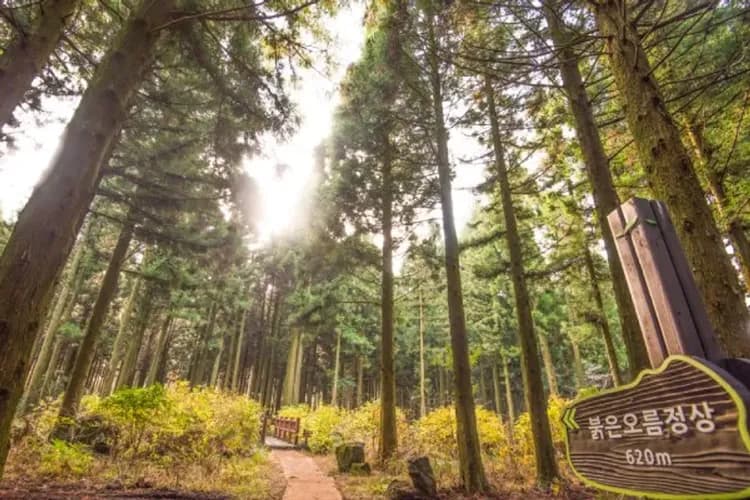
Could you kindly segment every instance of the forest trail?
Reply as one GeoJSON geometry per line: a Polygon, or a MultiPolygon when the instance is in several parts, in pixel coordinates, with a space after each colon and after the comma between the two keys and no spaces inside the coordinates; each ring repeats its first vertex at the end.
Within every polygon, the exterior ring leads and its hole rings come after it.
{"type": "Polygon", "coordinates": [[[284,476],[287,480],[287,486],[282,500],[342,500],[342,495],[337,489],[333,479],[322,472],[313,459],[296,450],[290,449],[273,449],[272,456],[282,467],[284,476]]]}

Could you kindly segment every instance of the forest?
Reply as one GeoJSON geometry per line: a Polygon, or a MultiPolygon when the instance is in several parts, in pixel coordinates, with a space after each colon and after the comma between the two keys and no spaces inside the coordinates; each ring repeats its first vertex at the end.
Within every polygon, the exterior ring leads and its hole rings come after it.
{"type": "MultiPolygon", "coordinates": [[[[68,109],[59,137],[56,151],[18,208],[0,211],[0,498],[428,498],[408,490],[410,458],[428,456],[437,485],[433,498],[626,498],[584,485],[567,462],[562,413],[574,398],[625,385],[651,366],[622,263],[606,216],[633,196],[665,202],[719,345],[730,357],[750,357],[750,1],[738,0],[10,0],[0,2],[0,180],[29,174],[20,154],[43,125],[60,119],[54,109],[68,109]],[[312,73],[333,81],[335,91],[313,149],[303,153],[303,165],[273,164],[274,198],[288,199],[289,226],[261,238],[271,181],[259,180],[257,159],[293,138],[308,120],[299,90],[312,73]],[[273,416],[299,419],[301,450],[275,450],[263,445],[273,416]],[[349,442],[363,442],[366,462],[355,474],[336,471],[337,448],[349,442]],[[339,62],[341,29],[360,39],[355,60],[339,62]],[[286,469],[288,459],[304,461],[320,479],[303,484],[286,469]],[[285,187],[299,171],[306,172],[302,194],[285,187]]],[[[0,200],[16,195],[14,184],[0,181],[0,200]]]]}

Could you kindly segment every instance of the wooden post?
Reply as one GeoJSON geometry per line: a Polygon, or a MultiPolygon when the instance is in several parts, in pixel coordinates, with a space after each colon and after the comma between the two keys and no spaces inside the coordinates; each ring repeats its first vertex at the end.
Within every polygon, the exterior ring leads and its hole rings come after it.
{"type": "Polygon", "coordinates": [[[658,367],[670,354],[687,354],[714,361],[724,357],[719,347],[707,315],[665,205],[661,202],[632,198],[608,216],[610,227],[616,238],[616,245],[636,311],[652,367],[658,367]]]}

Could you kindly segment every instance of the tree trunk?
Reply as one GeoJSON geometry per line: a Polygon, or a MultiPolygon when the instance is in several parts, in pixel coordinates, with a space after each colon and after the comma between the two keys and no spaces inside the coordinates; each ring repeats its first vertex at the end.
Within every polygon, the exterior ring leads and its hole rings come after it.
{"type": "Polygon", "coordinates": [[[542,358],[544,365],[549,391],[550,395],[559,396],[559,391],[557,381],[557,377],[548,337],[543,332],[539,336],[539,341],[541,349],[542,358]]]}
{"type": "Polygon", "coordinates": [[[115,384],[115,391],[127,387],[137,386],[135,378],[138,362],[138,357],[153,308],[153,291],[149,288],[142,298],[141,302],[139,306],[138,316],[132,336],[128,339],[121,366],[115,384]]]}
{"type": "Polygon", "coordinates": [[[210,386],[216,388],[218,383],[220,370],[222,359],[225,353],[227,344],[227,338],[226,333],[220,336],[220,342],[218,351],[215,357],[211,372],[209,383],[210,386]]]}
{"type": "Polygon", "coordinates": [[[485,89],[491,126],[496,167],[505,224],[505,233],[510,259],[510,270],[514,291],[521,352],[521,359],[525,398],[530,417],[535,453],[537,483],[546,488],[558,474],[548,417],[546,411],[547,405],[539,365],[539,351],[532,317],[532,313],[528,290],[526,285],[521,244],[515,215],[497,114],[494,97],[494,90],[488,77],[485,81],[485,89]]]}
{"type": "Polygon", "coordinates": [[[693,123],[687,123],[685,128],[696,158],[698,162],[706,184],[715,201],[720,219],[732,244],[744,281],[746,293],[750,293],[750,242],[739,220],[731,214],[727,213],[727,200],[723,183],[713,170],[711,164],[711,156],[705,145],[703,135],[699,126],[693,123]]]}
{"type": "Polygon", "coordinates": [[[356,406],[359,407],[363,404],[364,400],[364,361],[362,356],[357,356],[357,373],[356,396],[356,406]]]}
{"type": "Polygon", "coordinates": [[[56,336],[56,338],[50,361],[45,372],[43,381],[40,387],[40,399],[45,397],[50,389],[50,385],[56,373],[56,369],[59,364],[60,355],[66,343],[64,338],[60,336],[56,336]]]}
{"type": "Polygon", "coordinates": [[[46,329],[43,342],[39,352],[32,372],[30,376],[26,393],[19,404],[18,411],[23,413],[29,407],[37,404],[42,394],[44,378],[49,366],[58,331],[65,317],[65,313],[71,300],[75,298],[80,281],[78,277],[80,264],[87,244],[85,236],[87,230],[83,229],[84,235],[76,249],[67,276],[64,280],[46,329]]]}
{"type": "Polygon", "coordinates": [[[492,369],[493,391],[495,410],[500,420],[501,424],[503,420],[502,413],[501,400],[500,387],[499,372],[498,367],[495,361],[492,365],[492,369]]]}
{"type": "Polygon", "coordinates": [[[291,332],[292,337],[286,367],[284,381],[281,404],[285,406],[299,404],[299,394],[303,348],[302,337],[301,330],[297,327],[292,327],[291,332]]]}
{"type": "Polygon", "coordinates": [[[338,405],[338,386],[340,366],[341,335],[341,331],[338,327],[336,330],[336,344],[334,362],[334,370],[332,384],[331,405],[336,406],[338,405]]]}
{"type": "Polygon", "coordinates": [[[479,373],[478,380],[478,393],[475,399],[478,400],[480,405],[486,405],[486,388],[484,378],[484,368],[483,363],[480,358],[478,369],[479,373]]]}
{"type": "Polygon", "coordinates": [[[451,188],[451,172],[448,151],[448,136],[444,120],[438,43],[436,38],[434,14],[430,10],[427,14],[428,36],[429,76],[431,87],[437,151],[437,159],[445,248],[445,262],[447,282],[447,296],[453,361],[458,450],[461,486],[469,493],[477,493],[485,491],[488,487],[481,455],[481,450],[478,436],[472,387],[471,372],[462,291],[459,261],[459,249],[453,213],[453,206],[451,188]]]}
{"type": "Polygon", "coordinates": [[[577,390],[579,390],[586,386],[586,378],[581,355],[579,346],[578,341],[570,336],[570,340],[572,347],[573,354],[574,372],[576,387],[577,390]]]}
{"type": "Polygon", "coordinates": [[[243,309],[241,311],[241,317],[238,335],[235,350],[232,370],[231,389],[234,393],[239,391],[239,378],[241,367],[241,363],[243,348],[245,343],[247,310],[243,309]]]}
{"type": "Polygon", "coordinates": [[[623,16],[627,13],[623,0],[602,0],[593,6],[599,31],[606,39],[608,57],[628,124],[649,184],[656,197],[665,202],[669,209],[678,235],[706,305],[710,319],[723,347],[731,357],[750,357],[750,317],[739,283],[693,167],[692,162],[681,140],[679,131],[666,106],[637,32],[630,21],[623,16]]]}
{"type": "Polygon", "coordinates": [[[420,418],[424,417],[427,413],[427,409],[425,385],[425,367],[424,352],[425,348],[424,341],[424,316],[423,299],[421,287],[420,286],[419,293],[419,341],[420,377],[420,418]]]}
{"type": "Polygon", "coordinates": [[[217,306],[213,299],[209,305],[207,320],[201,331],[200,336],[198,340],[198,344],[193,352],[188,377],[191,387],[201,384],[202,370],[203,362],[207,355],[207,348],[209,339],[212,335],[214,326],[217,306]]]}
{"type": "Polygon", "coordinates": [[[0,129],[11,121],[13,111],[22,101],[25,94],[30,88],[35,77],[40,74],[62,38],[68,21],[72,16],[78,4],[78,0],[46,0],[39,5],[40,15],[28,33],[17,30],[17,36],[11,43],[0,55],[0,129]]]}
{"type": "Polygon", "coordinates": [[[394,353],[394,315],[392,214],[393,204],[392,153],[388,135],[384,139],[384,151],[382,169],[382,231],[383,235],[382,254],[381,281],[382,288],[381,313],[381,385],[380,458],[382,462],[388,459],[396,452],[398,440],[396,420],[394,353]]]}
{"type": "Polygon", "coordinates": [[[157,381],[158,373],[166,357],[170,334],[170,328],[173,321],[173,317],[170,310],[166,315],[159,333],[154,354],[146,377],[144,385],[147,386],[153,385],[157,381]]]}
{"type": "Polygon", "coordinates": [[[102,164],[112,149],[131,104],[132,97],[142,80],[162,31],[153,29],[165,22],[171,13],[174,0],[162,0],[158,2],[144,2],[127,24],[107,55],[98,66],[66,131],[66,138],[52,163],[21,212],[0,259],[0,319],[0,476],[8,453],[10,425],[22,390],[35,333],[48,304],[53,286],[69,254],[95,192],[102,164]]]}
{"type": "Polygon", "coordinates": [[[618,386],[622,384],[616,353],[612,336],[607,319],[606,314],[592,255],[587,241],[584,241],[583,255],[585,264],[591,285],[591,289],[597,309],[598,316],[597,327],[600,331],[605,345],[605,350],[611,376],[614,385],[618,386]]]}
{"type": "MultiPolygon", "coordinates": [[[[86,379],[93,361],[97,343],[110,305],[117,291],[118,280],[132,238],[133,230],[132,224],[127,223],[121,230],[107,269],[82,341],[78,352],[69,383],[64,395],[59,414],[61,418],[74,418],[76,414],[83,392],[86,379]]],[[[65,428],[64,422],[59,429],[65,428]]]]}
{"type": "Polygon", "coordinates": [[[134,306],[138,299],[142,283],[142,278],[135,276],[133,280],[130,293],[120,313],[119,322],[119,329],[114,341],[109,362],[104,375],[100,393],[101,396],[107,396],[112,393],[117,376],[120,371],[120,365],[128,343],[128,327],[131,325],[130,320],[134,306]]]}
{"type": "Polygon", "coordinates": [[[613,182],[608,159],[601,141],[593,110],[585,88],[578,64],[578,58],[572,47],[571,37],[566,32],[557,7],[559,0],[545,0],[543,10],[557,54],[563,87],[575,121],[576,134],[580,142],[588,179],[592,189],[597,220],[605,246],[615,299],[617,303],[623,339],[627,353],[630,378],[649,366],[648,358],[635,311],[616,249],[615,242],[607,221],[607,215],[617,208],[620,204],[613,182]]]}
{"type": "Polygon", "coordinates": [[[513,424],[515,423],[516,417],[515,407],[512,389],[509,366],[509,362],[503,354],[501,360],[503,368],[503,375],[504,379],[506,403],[508,414],[509,428],[512,435],[513,424]]]}

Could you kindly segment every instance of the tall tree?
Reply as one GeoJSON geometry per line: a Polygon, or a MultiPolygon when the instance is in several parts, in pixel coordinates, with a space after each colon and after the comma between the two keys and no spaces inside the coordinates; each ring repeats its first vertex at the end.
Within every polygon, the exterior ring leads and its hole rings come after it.
{"type": "Polygon", "coordinates": [[[121,230],[116,242],[93,309],[92,314],[87,325],[83,340],[77,354],[70,380],[66,389],[60,409],[60,415],[61,419],[58,423],[58,432],[63,436],[70,423],[65,420],[75,417],[84,389],[84,385],[93,361],[97,342],[111,302],[117,290],[119,277],[133,234],[133,224],[126,224],[121,230]]]}
{"type": "MultiPolygon", "coordinates": [[[[547,408],[539,363],[539,350],[532,315],[530,299],[525,276],[521,246],[505,159],[505,155],[495,100],[495,91],[492,86],[491,81],[488,77],[485,81],[485,93],[491,126],[496,172],[505,222],[505,236],[510,258],[510,272],[513,284],[522,360],[522,370],[526,403],[529,413],[534,443],[537,483],[546,488],[558,474],[554,448],[546,410],[547,408]]],[[[555,386],[552,382],[550,389],[555,386]]]]}
{"type": "Polygon", "coordinates": [[[614,238],[607,222],[607,215],[617,208],[620,203],[609,166],[609,161],[604,149],[594,115],[579,67],[579,59],[575,51],[574,37],[565,27],[559,0],[545,0],[542,8],[549,30],[549,35],[554,45],[564,91],[574,118],[576,134],[579,139],[589,182],[592,188],[597,219],[607,255],[607,260],[617,303],[623,338],[628,353],[629,369],[632,377],[648,365],[648,359],[625,278],[617,253],[614,238]]]}
{"type": "Polygon", "coordinates": [[[485,491],[488,485],[482,461],[481,450],[478,436],[472,386],[467,334],[462,292],[458,242],[454,217],[451,187],[451,172],[448,148],[448,136],[444,119],[440,50],[436,29],[434,6],[429,4],[426,13],[426,28],[428,75],[430,84],[434,130],[434,140],[437,152],[437,165],[445,250],[445,263],[447,282],[447,293],[453,361],[455,404],[460,475],[463,488],[472,493],[485,491]]]}
{"type": "Polygon", "coordinates": [[[0,473],[7,457],[10,424],[22,391],[29,355],[42,314],[46,310],[54,283],[68,256],[92,199],[102,165],[111,152],[134,95],[145,73],[157,42],[163,32],[159,27],[167,21],[173,9],[173,0],[146,2],[136,11],[99,67],[67,128],[66,139],[46,175],[38,185],[22,211],[0,259],[0,296],[4,297],[0,309],[0,473]]]}
{"type": "Polygon", "coordinates": [[[76,0],[45,0],[39,4],[39,13],[27,33],[26,27],[18,26],[16,30],[16,36],[12,43],[0,53],[0,129],[11,121],[14,109],[21,103],[34,78],[39,75],[59,43],[68,23],[80,1],[76,0]]]}
{"type": "Polygon", "coordinates": [[[736,275],[696,174],[692,160],[682,142],[679,130],[667,106],[635,25],[631,22],[625,0],[590,0],[590,5],[595,14],[598,31],[605,37],[609,62],[637,152],[654,195],[666,203],[675,222],[675,227],[708,310],[710,319],[725,350],[732,356],[750,356],[750,316],[736,275]]]}

